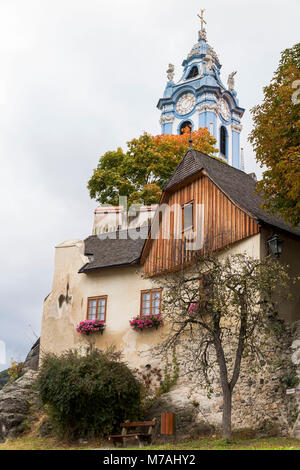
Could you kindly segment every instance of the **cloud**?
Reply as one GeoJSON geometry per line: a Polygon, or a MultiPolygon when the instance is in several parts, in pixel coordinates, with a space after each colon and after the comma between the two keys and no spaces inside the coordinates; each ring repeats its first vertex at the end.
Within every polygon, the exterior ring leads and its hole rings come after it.
{"type": "MultiPolygon", "coordinates": [[[[43,300],[51,289],[55,245],[65,239],[89,236],[91,232],[94,204],[90,199],[85,186],[100,155],[110,149],[125,145],[128,140],[146,130],[154,134],[159,133],[159,113],[155,106],[164,91],[168,62],[176,63],[176,74],[180,75],[181,63],[197,39],[199,2],[192,0],[185,4],[178,0],[111,0],[107,2],[100,0],[2,0],[0,7],[0,160],[1,280],[0,339],[6,342],[8,356],[23,359],[35,338],[32,329],[39,335],[43,300]]],[[[223,82],[232,70],[238,70],[237,85],[241,106],[247,108],[242,139],[245,149],[246,171],[258,171],[252,151],[246,140],[251,127],[249,109],[262,100],[262,89],[270,80],[279,60],[281,51],[297,42],[299,7],[297,1],[289,0],[289,7],[283,9],[280,1],[203,1],[201,7],[206,9],[208,39],[219,55],[223,66],[223,82]]]]}

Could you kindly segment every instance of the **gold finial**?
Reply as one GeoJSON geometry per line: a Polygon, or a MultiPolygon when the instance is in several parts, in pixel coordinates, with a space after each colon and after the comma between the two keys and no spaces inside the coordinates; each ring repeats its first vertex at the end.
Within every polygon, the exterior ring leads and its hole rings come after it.
{"type": "Polygon", "coordinates": [[[204,19],[204,13],[206,10],[204,9],[199,10],[201,11],[201,17],[200,14],[196,15],[200,18],[201,24],[201,30],[205,30],[204,29],[203,25],[205,24],[205,25],[207,24],[205,20],[204,19]]]}

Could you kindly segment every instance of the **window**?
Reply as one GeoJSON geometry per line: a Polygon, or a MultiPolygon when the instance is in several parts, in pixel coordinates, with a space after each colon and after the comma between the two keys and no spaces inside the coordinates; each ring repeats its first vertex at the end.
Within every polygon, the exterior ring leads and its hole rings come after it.
{"type": "Polygon", "coordinates": [[[198,76],[199,73],[198,68],[197,66],[193,66],[190,71],[186,79],[190,79],[195,77],[198,76]]]}
{"type": "Polygon", "coordinates": [[[220,130],[220,152],[225,156],[227,156],[227,132],[224,126],[222,126],[220,130]]]}
{"type": "Polygon", "coordinates": [[[143,316],[152,315],[156,315],[160,313],[161,307],[161,296],[162,292],[161,289],[159,289],[155,290],[141,291],[141,308],[140,315],[143,316]]]}
{"type": "Polygon", "coordinates": [[[180,134],[182,134],[186,132],[191,132],[192,130],[192,125],[190,121],[184,121],[180,127],[180,134]]]}
{"type": "Polygon", "coordinates": [[[105,321],[106,319],[107,300],[107,296],[100,296],[102,297],[98,297],[88,298],[87,317],[88,320],[95,320],[97,319],[101,321],[105,321]]]}
{"type": "Polygon", "coordinates": [[[183,231],[186,231],[193,228],[193,206],[194,206],[193,202],[192,202],[185,204],[182,208],[182,219],[183,231]]]}

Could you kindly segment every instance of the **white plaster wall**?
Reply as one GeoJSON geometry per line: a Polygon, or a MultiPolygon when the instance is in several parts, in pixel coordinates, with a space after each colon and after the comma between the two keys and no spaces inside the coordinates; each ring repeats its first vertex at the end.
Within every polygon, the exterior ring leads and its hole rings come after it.
{"type": "Polygon", "coordinates": [[[84,336],[76,332],[76,326],[87,317],[87,301],[88,297],[107,295],[107,306],[106,329],[103,335],[97,335],[96,347],[103,349],[114,344],[118,350],[124,351],[125,358],[135,367],[141,363],[147,364],[147,360],[143,357],[139,357],[139,352],[146,350],[159,340],[159,336],[156,331],[135,332],[130,328],[129,320],[140,313],[140,292],[153,286],[152,280],[142,278],[142,267],[137,266],[105,270],[87,274],[77,274],[79,270],[87,260],[83,255],[83,242],[76,241],[63,244],[56,248],[54,277],[52,291],[44,303],[41,337],[41,354],[48,352],[60,353],[71,348],[85,348],[88,344],[84,336]],[[59,299],[62,295],[66,297],[67,285],[69,286],[68,297],[68,302],[64,301],[60,308],[59,299]]]}
{"type": "Polygon", "coordinates": [[[233,245],[232,245],[227,249],[223,251],[220,255],[222,257],[226,256],[228,254],[235,254],[244,253],[248,255],[249,256],[259,259],[261,258],[261,237],[260,233],[259,233],[241,241],[237,242],[233,245]]]}
{"type": "MultiPolygon", "coordinates": [[[[129,320],[140,313],[140,291],[157,286],[152,280],[143,278],[143,267],[137,266],[108,269],[86,274],[78,274],[78,270],[88,261],[84,254],[84,242],[77,240],[61,244],[56,249],[54,279],[51,293],[45,301],[42,321],[41,344],[41,351],[60,353],[71,348],[84,347],[87,343],[83,336],[76,332],[76,327],[80,321],[86,319],[87,313],[87,301],[88,297],[107,295],[107,306],[106,329],[103,335],[97,335],[97,347],[102,349],[113,344],[120,350],[124,351],[124,358],[136,366],[147,362],[146,356],[140,355],[140,351],[145,351],[161,341],[164,328],[159,330],[138,332],[131,330],[129,320]],[[60,308],[59,301],[61,296],[67,297],[67,286],[69,287],[68,294],[69,299],[63,301],[60,308]]],[[[232,253],[245,252],[252,256],[260,257],[260,236],[259,234],[237,243],[229,249],[223,252],[220,256],[232,253]]]]}

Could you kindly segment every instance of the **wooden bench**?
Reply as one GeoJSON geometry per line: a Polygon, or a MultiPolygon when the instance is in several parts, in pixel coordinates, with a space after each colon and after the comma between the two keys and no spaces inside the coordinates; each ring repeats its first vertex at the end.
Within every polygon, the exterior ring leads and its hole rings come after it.
{"type": "Polygon", "coordinates": [[[111,435],[107,438],[112,441],[115,447],[119,443],[121,443],[123,447],[127,440],[125,439],[132,438],[137,439],[139,443],[139,447],[143,447],[144,443],[151,443],[153,429],[156,424],[155,418],[153,421],[135,422],[129,422],[121,423],[120,427],[122,428],[122,433],[119,435],[111,435]],[[129,429],[131,432],[127,433],[129,429]],[[131,431],[133,428],[134,432],[131,431]]]}

